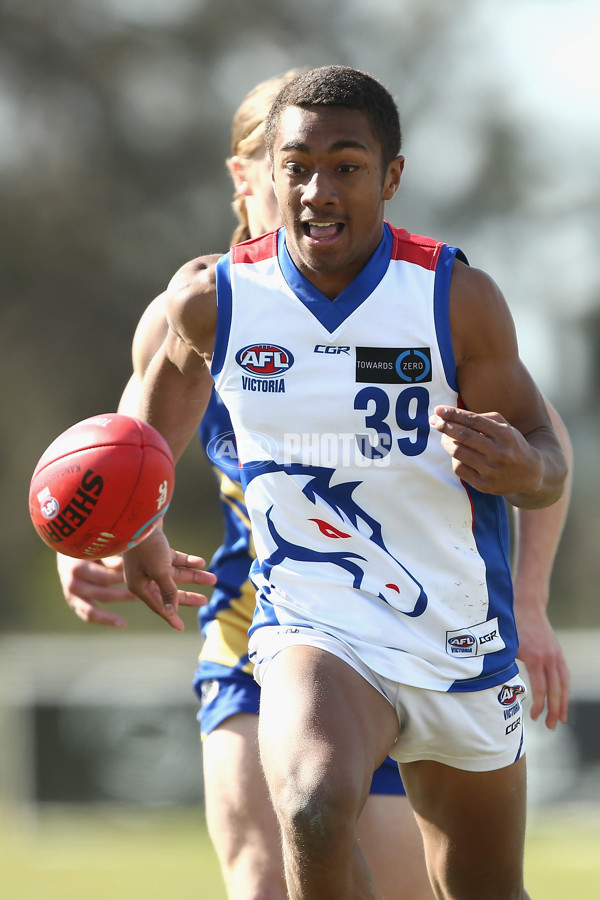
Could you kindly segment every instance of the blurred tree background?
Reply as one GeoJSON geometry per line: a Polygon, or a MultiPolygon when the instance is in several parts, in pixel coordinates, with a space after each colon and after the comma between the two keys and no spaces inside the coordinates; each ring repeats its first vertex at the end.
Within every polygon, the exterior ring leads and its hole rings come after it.
{"type": "MultiPolygon", "coordinates": [[[[225,167],[231,115],[254,83],[290,67],[342,63],[365,69],[388,85],[402,112],[407,163],[402,190],[387,211],[391,222],[462,246],[473,265],[486,269],[501,284],[515,315],[525,361],[570,428],[577,456],[573,502],[553,581],[552,619],[560,627],[600,625],[597,585],[600,572],[599,481],[597,470],[600,319],[599,197],[600,191],[600,113],[596,57],[600,34],[600,12],[590,0],[392,0],[285,3],[262,0],[0,0],[0,247],[2,286],[0,341],[2,530],[0,622],[3,631],[73,631],[83,627],[62,601],[52,554],[36,537],[27,514],[27,489],[32,470],[43,449],[62,430],[83,417],[115,409],[130,370],[130,343],[139,314],[185,260],[204,252],[227,249],[234,221],[230,207],[231,187],[225,167]]],[[[177,496],[169,516],[171,537],[183,549],[211,554],[221,531],[213,476],[198,447],[190,447],[179,471],[177,496]]],[[[165,628],[144,609],[130,616],[139,630],[165,628]]]]}

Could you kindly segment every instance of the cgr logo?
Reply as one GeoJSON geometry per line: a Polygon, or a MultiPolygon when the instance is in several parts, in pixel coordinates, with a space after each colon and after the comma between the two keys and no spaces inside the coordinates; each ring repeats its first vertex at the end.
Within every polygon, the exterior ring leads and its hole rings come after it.
{"type": "Polygon", "coordinates": [[[486,634],[479,637],[480,644],[488,643],[494,640],[497,636],[497,632],[498,631],[494,630],[486,634]]]}
{"type": "Polygon", "coordinates": [[[280,346],[266,343],[257,343],[244,347],[238,351],[235,358],[239,366],[250,374],[255,376],[270,377],[285,374],[293,364],[294,358],[290,351],[280,346]]]}
{"type": "Polygon", "coordinates": [[[343,354],[350,355],[350,347],[348,346],[316,344],[313,353],[327,354],[331,355],[332,354],[336,355],[343,354]]]}

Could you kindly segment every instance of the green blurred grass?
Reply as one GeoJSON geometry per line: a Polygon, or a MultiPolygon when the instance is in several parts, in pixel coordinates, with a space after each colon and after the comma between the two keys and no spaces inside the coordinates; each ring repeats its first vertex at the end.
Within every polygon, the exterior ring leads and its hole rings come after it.
{"type": "Polygon", "coordinates": [[[82,812],[46,812],[33,818],[12,821],[5,815],[0,816],[0,895],[6,900],[129,900],[226,900],[216,858],[210,843],[201,811],[149,811],[113,812],[99,807],[82,812]]]}
{"type": "MultiPolygon", "coordinates": [[[[210,844],[201,811],[114,811],[104,808],[87,809],[80,812],[48,811],[27,817],[4,810],[0,815],[0,881],[2,897],[11,900],[164,900],[226,900],[215,856],[210,844]]],[[[526,857],[526,882],[532,900],[595,900],[600,896],[600,815],[585,819],[565,811],[553,812],[535,820],[530,826],[526,857]]]]}
{"type": "Polygon", "coordinates": [[[539,815],[530,825],[526,849],[526,886],[533,900],[598,900],[600,896],[600,812],[597,808],[584,815],[574,809],[557,807],[539,815]]]}

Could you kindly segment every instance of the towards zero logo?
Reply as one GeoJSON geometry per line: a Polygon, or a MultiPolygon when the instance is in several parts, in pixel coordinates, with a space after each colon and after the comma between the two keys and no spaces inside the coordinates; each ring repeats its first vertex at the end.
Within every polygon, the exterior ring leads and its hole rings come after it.
{"type": "Polygon", "coordinates": [[[256,343],[246,346],[238,351],[235,358],[238,365],[248,373],[254,376],[270,377],[283,375],[290,369],[294,361],[292,353],[282,346],[265,343],[256,343]]]}

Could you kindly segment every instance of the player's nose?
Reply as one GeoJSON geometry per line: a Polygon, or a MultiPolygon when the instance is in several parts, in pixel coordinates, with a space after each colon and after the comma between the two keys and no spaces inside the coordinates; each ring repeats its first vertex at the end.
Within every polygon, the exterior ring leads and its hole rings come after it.
{"type": "Polygon", "coordinates": [[[332,179],[330,175],[324,170],[316,170],[304,187],[302,195],[302,202],[304,206],[314,209],[323,206],[337,205],[339,198],[332,179]]]}

